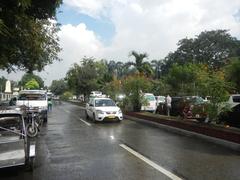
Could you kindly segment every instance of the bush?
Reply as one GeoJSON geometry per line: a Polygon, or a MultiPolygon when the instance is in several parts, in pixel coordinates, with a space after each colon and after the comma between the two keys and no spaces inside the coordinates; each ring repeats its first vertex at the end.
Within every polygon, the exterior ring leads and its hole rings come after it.
{"type": "Polygon", "coordinates": [[[142,102],[144,101],[143,96],[143,92],[147,92],[151,87],[151,81],[143,75],[139,74],[136,74],[134,75],[129,76],[124,80],[123,85],[123,89],[125,93],[127,98],[124,99],[123,105],[132,107],[133,111],[137,111],[137,112],[141,110],[142,102]]]}

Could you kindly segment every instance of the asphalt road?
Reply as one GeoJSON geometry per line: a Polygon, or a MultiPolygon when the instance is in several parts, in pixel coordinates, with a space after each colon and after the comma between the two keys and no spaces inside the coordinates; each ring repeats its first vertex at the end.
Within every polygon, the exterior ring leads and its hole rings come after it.
{"type": "Polygon", "coordinates": [[[154,179],[170,179],[217,180],[233,180],[240,179],[240,173],[239,169],[240,159],[240,153],[205,140],[187,135],[182,135],[168,131],[151,124],[126,120],[120,123],[110,122],[93,124],[90,120],[86,121],[84,110],[78,106],[66,103],[52,107],[54,111],[50,113],[48,124],[43,127],[37,140],[37,154],[34,172],[27,172],[19,168],[0,170],[0,179],[13,180],[17,179],[22,180],[74,180],[87,179],[91,180],[98,179],[108,180],[117,179],[135,180],[154,179]]]}

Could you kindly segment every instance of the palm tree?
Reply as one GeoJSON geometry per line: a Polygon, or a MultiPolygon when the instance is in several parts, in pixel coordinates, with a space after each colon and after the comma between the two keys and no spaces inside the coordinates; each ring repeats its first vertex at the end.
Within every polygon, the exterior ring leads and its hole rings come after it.
{"type": "Polygon", "coordinates": [[[155,74],[155,78],[158,79],[160,78],[161,74],[161,68],[163,64],[163,60],[152,60],[151,62],[153,68],[154,66],[155,74]]]}
{"type": "Polygon", "coordinates": [[[130,56],[134,56],[135,60],[135,62],[130,62],[126,63],[126,66],[131,67],[129,66],[133,66],[139,71],[137,72],[142,73],[148,76],[152,75],[153,72],[151,66],[149,62],[144,62],[144,59],[148,57],[148,54],[146,53],[138,53],[135,51],[131,51],[129,55],[130,56]]]}

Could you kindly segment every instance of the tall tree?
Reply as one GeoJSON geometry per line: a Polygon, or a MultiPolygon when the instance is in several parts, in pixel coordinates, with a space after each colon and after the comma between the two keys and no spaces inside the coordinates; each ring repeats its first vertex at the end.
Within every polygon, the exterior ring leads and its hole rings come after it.
{"type": "Polygon", "coordinates": [[[227,30],[216,30],[212,31],[206,31],[202,32],[194,38],[189,38],[191,39],[185,38],[178,42],[178,49],[174,52],[169,54],[165,59],[164,72],[167,72],[171,65],[175,63],[181,65],[189,63],[194,63],[207,64],[210,69],[218,69],[222,67],[227,64],[227,59],[231,57],[240,56],[240,41],[234,37],[229,34],[227,30]]]}
{"type": "Polygon", "coordinates": [[[163,60],[152,60],[151,63],[154,69],[155,73],[155,78],[158,79],[160,78],[161,74],[161,68],[163,64],[163,60]]]}
{"type": "Polygon", "coordinates": [[[46,65],[51,63],[55,60],[59,60],[58,53],[60,50],[58,42],[57,32],[59,29],[58,24],[49,19],[55,19],[56,11],[57,7],[61,4],[62,0],[44,0],[40,1],[36,0],[10,0],[6,1],[0,1],[0,31],[1,35],[0,42],[0,69],[4,69],[9,72],[18,69],[26,71],[31,73],[35,70],[39,71],[43,70],[46,65]]]}
{"type": "Polygon", "coordinates": [[[56,95],[62,95],[67,89],[67,83],[63,80],[65,79],[62,79],[58,80],[53,80],[50,87],[51,92],[56,95]]]}
{"type": "Polygon", "coordinates": [[[82,62],[81,65],[75,63],[71,69],[67,72],[66,79],[68,83],[69,88],[77,95],[84,94],[85,96],[90,94],[91,91],[94,90],[98,89],[99,84],[98,83],[98,74],[96,69],[96,65],[93,58],[85,58],[80,62],[82,62]]]}
{"type": "Polygon", "coordinates": [[[135,51],[131,51],[129,55],[129,56],[133,56],[135,58],[135,62],[130,62],[126,63],[126,66],[134,66],[138,71],[140,73],[144,74],[148,76],[151,76],[153,72],[151,66],[149,62],[144,61],[144,59],[148,57],[148,54],[146,53],[138,53],[135,51]]]}

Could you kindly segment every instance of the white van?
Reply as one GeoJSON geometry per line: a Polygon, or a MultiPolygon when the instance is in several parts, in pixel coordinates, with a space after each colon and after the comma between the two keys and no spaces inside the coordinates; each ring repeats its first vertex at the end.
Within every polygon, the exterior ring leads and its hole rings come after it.
{"type": "Polygon", "coordinates": [[[157,102],[155,98],[154,94],[150,93],[144,93],[144,98],[147,102],[147,105],[142,105],[141,110],[146,111],[155,112],[157,108],[157,102]]]}
{"type": "Polygon", "coordinates": [[[47,122],[48,118],[48,107],[47,92],[44,90],[22,90],[21,92],[20,90],[16,103],[17,107],[18,106],[24,105],[28,107],[38,107],[39,109],[40,115],[44,120],[44,122],[47,122]]]}

